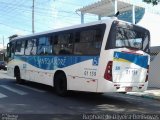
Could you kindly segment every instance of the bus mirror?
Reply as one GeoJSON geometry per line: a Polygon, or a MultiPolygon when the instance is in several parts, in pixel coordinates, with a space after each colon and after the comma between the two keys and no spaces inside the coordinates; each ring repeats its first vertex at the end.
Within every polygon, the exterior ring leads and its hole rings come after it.
{"type": "Polygon", "coordinates": [[[5,54],[6,57],[11,57],[11,55],[10,51],[11,53],[10,48],[10,44],[8,42],[7,46],[7,50],[5,54]]]}

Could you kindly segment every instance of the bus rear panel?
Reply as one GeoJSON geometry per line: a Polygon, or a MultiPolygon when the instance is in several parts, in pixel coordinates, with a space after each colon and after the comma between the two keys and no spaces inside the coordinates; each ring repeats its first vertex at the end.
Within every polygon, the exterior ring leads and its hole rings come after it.
{"type": "Polygon", "coordinates": [[[149,61],[150,61],[149,52],[149,42],[150,38],[149,31],[141,27],[127,23],[120,21],[114,21],[112,24],[106,43],[105,50],[101,51],[99,72],[100,71],[101,71],[100,75],[102,79],[103,80],[99,80],[97,91],[100,92],[126,92],[143,91],[147,89],[148,81],[149,61]]]}

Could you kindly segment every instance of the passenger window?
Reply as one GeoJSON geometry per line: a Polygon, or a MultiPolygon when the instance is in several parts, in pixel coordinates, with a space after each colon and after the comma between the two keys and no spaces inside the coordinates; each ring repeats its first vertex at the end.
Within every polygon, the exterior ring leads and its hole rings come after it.
{"type": "Polygon", "coordinates": [[[40,55],[48,55],[52,54],[52,39],[49,37],[40,37],[38,41],[38,49],[37,54],[40,55]]]}
{"type": "Polygon", "coordinates": [[[21,55],[24,55],[25,47],[25,45],[26,41],[24,40],[22,41],[21,50],[21,55]]]}
{"type": "Polygon", "coordinates": [[[36,43],[37,45],[36,40],[37,39],[31,39],[33,40],[28,40],[26,45],[25,54],[26,55],[36,55],[37,47],[36,43]]]}
{"type": "Polygon", "coordinates": [[[57,36],[55,36],[54,43],[54,48],[53,46],[55,54],[60,55],[65,55],[63,54],[68,55],[73,53],[73,35],[69,33],[65,34],[61,34],[57,36]]]}
{"type": "Polygon", "coordinates": [[[21,55],[21,50],[22,42],[21,41],[17,41],[16,44],[15,51],[15,55],[21,55]]]}
{"type": "Polygon", "coordinates": [[[94,30],[90,29],[92,30],[86,30],[78,32],[77,31],[76,36],[74,50],[74,54],[81,55],[96,55],[100,54],[101,45],[102,43],[102,39],[101,30],[99,29],[92,29],[94,30]]]}
{"type": "Polygon", "coordinates": [[[45,54],[50,55],[51,55],[53,51],[52,48],[52,41],[53,41],[52,37],[48,37],[48,39],[46,39],[46,48],[45,46],[46,50],[45,54]]]}
{"type": "Polygon", "coordinates": [[[15,55],[24,55],[25,43],[25,41],[17,41],[16,44],[15,51],[15,55]]]}
{"type": "Polygon", "coordinates": [[[10,45],[11,49],[10,47],[11,53],[11,58],[13,58],[15,53],[15,42],[11,42],[10,45]]]}

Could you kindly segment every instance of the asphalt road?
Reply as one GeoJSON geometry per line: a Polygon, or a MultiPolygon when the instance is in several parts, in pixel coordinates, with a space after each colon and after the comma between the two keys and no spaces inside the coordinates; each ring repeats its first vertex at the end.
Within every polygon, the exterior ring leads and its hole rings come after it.
{"type": "Polygon", "coordinates": [[[26,83],[22,85],[16,84],[15,80],[7,75],[5,71],[0,71],[0,115],[1,113],[0,120],[5,118],[9,118],[13,120],[25,119],[25,120],[32,119],[43,119],[48,120],[46,119],[56,118],[56,120],[64,119],[68,120],[73,119],[88,119],[94,116],[89,115],[107,115],[130,114],[133,116],[135,114],[141,115],[146,114],[160,114],[160,101],[156,100],[123,94],[115,93],[107,93],[102,95],[98,95],[91,93],[71,92],[68,97],[63,97],[57,96],[52,88],[48,86],[43,85],[30,82],[26,82],[26,83]]]}

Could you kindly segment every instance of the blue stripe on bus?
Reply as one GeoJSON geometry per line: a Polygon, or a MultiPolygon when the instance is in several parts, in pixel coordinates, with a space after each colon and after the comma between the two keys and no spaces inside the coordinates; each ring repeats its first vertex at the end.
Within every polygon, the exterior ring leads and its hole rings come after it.
{"type": "Polygon", "coordinates": [[[16,59],[24,61],[30,64],[35,67],[46,70],[54,70],[58,68],[62,68],[70,66],[84,61],[92,59],[92,64],[93,66],[97,66],[99,61],[99,56],[15,56],[14,59],[16,59]]]}
{"type": "Polygon", "coordinates": [[[128,61],[132,63],[134,63],[139,66],[145,68],[147,68],[148,64],[148,56],[143,56],[134,54],[119,52],[114,52],[114,59],[115,59],[119,60],[117,59],[123,59],[128,61]]]}

